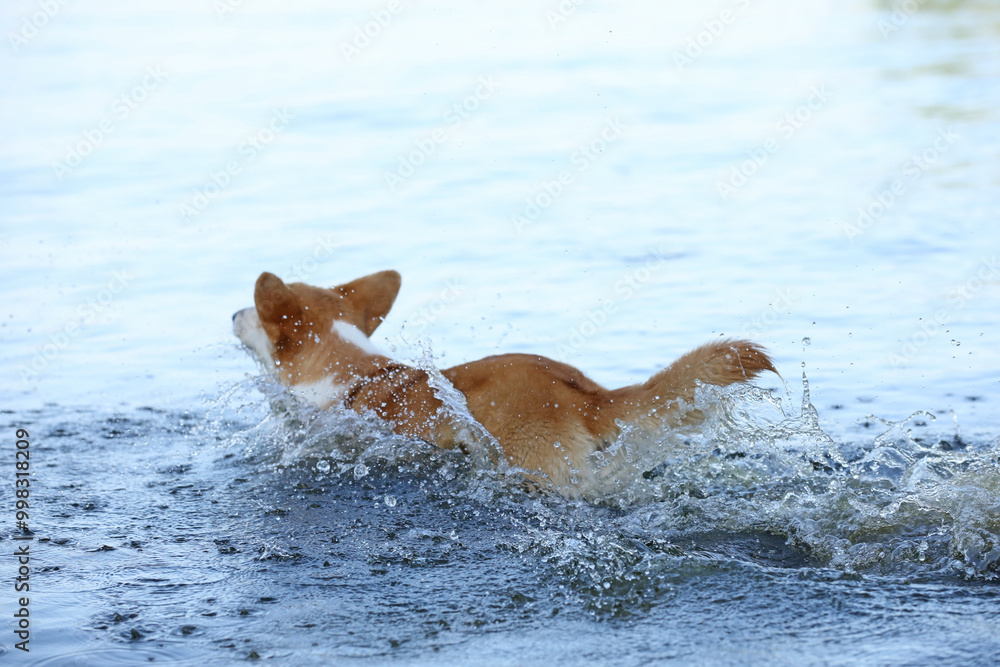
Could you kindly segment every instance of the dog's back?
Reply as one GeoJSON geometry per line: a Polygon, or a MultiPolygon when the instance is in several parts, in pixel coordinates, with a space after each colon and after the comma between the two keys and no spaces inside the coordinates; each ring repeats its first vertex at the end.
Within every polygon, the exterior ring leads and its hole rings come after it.
{"type": "Polygon", "coordinates": [[[443,374],[466,398],[470,414],[496,438],[509,462],[525,469],[545,472],[551,484],[566,494],[574,481],[589,478],[595,462],[589,457],[614,442],[625,425],[651,428],[692,424],[703,416],[692,408],[697,383],[722,386],[752,379],[764,370],[775,371],[770,360],[761,347],[744,340],[723,340],[694,349],[644,383],[611,390],[603,388],[574,367],[537,355],[515,354],[493,356],[444,370],[443,374]]]}

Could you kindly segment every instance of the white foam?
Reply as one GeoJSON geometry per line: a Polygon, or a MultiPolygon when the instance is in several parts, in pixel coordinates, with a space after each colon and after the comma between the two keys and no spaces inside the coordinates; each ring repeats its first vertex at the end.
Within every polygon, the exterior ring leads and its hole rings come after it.
{"type": "Polygon", "coordinates": [[[327,407],[333,403],[341,400],[346,394],[348,386],[335,382],[332,377],[326,377],[316,381],[296,384],[290,387],[291,392],[297,396],[314,404],[321,408],[327,407]]]}

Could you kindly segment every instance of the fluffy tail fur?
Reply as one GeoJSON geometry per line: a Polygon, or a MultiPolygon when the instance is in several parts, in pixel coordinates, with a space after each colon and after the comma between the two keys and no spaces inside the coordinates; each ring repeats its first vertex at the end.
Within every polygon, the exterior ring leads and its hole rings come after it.
{"type": "Polygon", "coordinates": [[[700,347],[687,353],[644,383],[612,391],[614,403],[618,408],[619,417],[629,422],[643,424],[650,421],[661,422],[665,420],[672,425],[692,423],[700,420],[704,415],[694,409],[681,409],[681,403],[692,406],[697,382],[721,386],[750,380],[764,371],[777,372],[764,349],[755,343],[738,339],[724,339],[700,347]]]}

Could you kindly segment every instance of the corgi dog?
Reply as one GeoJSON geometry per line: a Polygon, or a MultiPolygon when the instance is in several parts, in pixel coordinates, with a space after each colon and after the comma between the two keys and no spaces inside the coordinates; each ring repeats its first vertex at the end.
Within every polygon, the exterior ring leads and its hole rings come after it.
{"type": "MultiPolygon", "coordinates": [[[[504,457],[532,480],[572,498],[582,494],[572,487],[592,462],[587,459],[611,445],[626,425],[677,427],[704,418],[692,405],[698,383],[722,386],[751,380],[763,371],[777,372],[763,347],[745,340],[725,339],[697,347],[641,384],[607,390],[570,365],[532,354],[501,354],[443,369],[441,373],[465,399],[469,413],[493,437],[504,457]]],[[[255,283],[254,306],[233,314],[234,334],[268,371],[293,393],[324,409],[336,404],[361,412],[371,411],[390,423],[399,435],[424,440],[443,448],[463,447],[462,437],[468,433],[444,404],[426,371],[389,359],[369,339],[387,315],[399,292],[402,277],[395,271],[381,271],[329,289],[298,283],[287,284],[271,273],[263,272],[255,283]]]]}

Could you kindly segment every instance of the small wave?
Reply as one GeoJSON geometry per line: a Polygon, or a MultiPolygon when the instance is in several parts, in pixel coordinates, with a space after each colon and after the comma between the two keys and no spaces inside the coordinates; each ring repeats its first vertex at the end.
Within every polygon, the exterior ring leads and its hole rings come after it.
{"type": "Polygon", "coordinates": [[[791,410],[783,396],[754,386],[701,387],[693,405],[707,416],[699,433],[641,433],[625,431],[616,446],[627,453],[613,478],[618,485],[597,499],[625,512],[614,520],[619,533],[673,539],[721,531],[734,536],[755,534],[780,537],[815,564],[850,574],[872,572],[916,577],[955,574],[968,579],[996,579],[1000,574],[1000,452],[995,444],[978,447],[933,435],[933,414],[919,411],[898,422],[870,416],[865,420],[883,427],[870,441],[839,442],[824,432],[809,398],[809,382],[803,374],[803,398],[800,408],[791,410]]]}
{"type": "Polygon", "coordinates": [[[510,549],[535,552],[558,571],[571,572],[582,588],[620,600],[622,586],[640,591],[647,572],[675,559],[706,558],[716,565],[731,558],[752,565],[832,568],[845,574],[878,573],[920,578],[946,575],[987,581],[1000,578],[1000,453],[996,444],[972,445],[935,435],[933,414],[919,411],[898,422],[871,416],[866,419],[882,428],[871,440],[836,440],[822,429],[803,373],[802,400],[795,406],[791,396],[753,386],[700,387],[691,408],[706,415],[700,427],[652,432],[625,427],[615,443],[592,457],[593,468],[578,475],[587,502],[570,501],[527,488],[525,479],[499,457],[493,441],[465,409],[462,399],[439,373],[432,372],[447,405],[469,427],[472,457],[394,435],[385,423],[372,416],[339,409],[320,411],[302,404],[269,379],[252,378],[219,401],[219,412],[242,412],[246,427],[228,432],[222,446],[266,467],[302,466],[319,475],[356,482],[372,470],[439,480],[456,500],[495,506],[524,523],[523,539],[511,539],[510,549]],[[260,390],[269,400],[271,411],[253,410],[247,389],[260,390]],[[702,547],[708,535],[729,535],[729,540],[702,547]]]}

